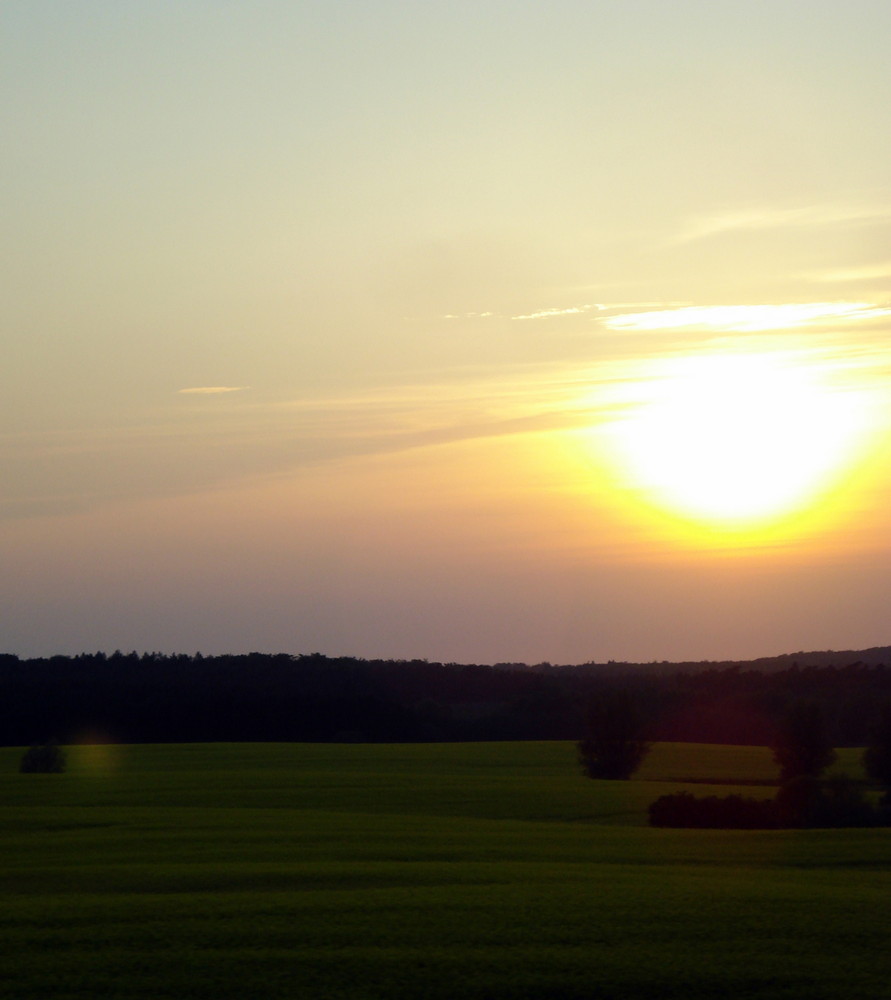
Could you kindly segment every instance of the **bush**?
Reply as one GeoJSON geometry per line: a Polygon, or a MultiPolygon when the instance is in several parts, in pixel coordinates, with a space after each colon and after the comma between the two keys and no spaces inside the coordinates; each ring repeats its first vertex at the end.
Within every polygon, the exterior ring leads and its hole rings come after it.
{"type": "Polygon", "coordinates": [[[44,744],[31,746],[24,754],[21,759],[19,769],[21,773],[61,773],[65,771],[67,761],[66,752],[53,741],[44,744]]]}
{"type": "Polygon", "coordinates": [[[771,829],[780,826],[776,804],[773,800],[761,800],[733,794],[725,797],[712,796],[698,797],[686,792],[661,796],[648,807],[650,826],[723,829],[771,829]]]}

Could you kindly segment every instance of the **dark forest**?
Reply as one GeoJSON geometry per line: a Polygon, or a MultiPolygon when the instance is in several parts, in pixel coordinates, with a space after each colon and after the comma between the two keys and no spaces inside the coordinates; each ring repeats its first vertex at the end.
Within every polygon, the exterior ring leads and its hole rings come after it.
{"type": "Polygon", "coordinates": [[[16,747],[53,738],[63,742],[374,741],[577,740],[588,704],[606,691],[623,691],[633,698],[650,740],[769,745],[790,705],[806,700],[819,705],[836,746],[863,746],[882,706],[891,700],[891,649],[884,647],[860,652],[798,654],[742,663],[533,665],[516,664],[476,665],[328,657],[318,654],[171,655],[114,652],[26,659],[0,654],[0,743],[16,747]]]}

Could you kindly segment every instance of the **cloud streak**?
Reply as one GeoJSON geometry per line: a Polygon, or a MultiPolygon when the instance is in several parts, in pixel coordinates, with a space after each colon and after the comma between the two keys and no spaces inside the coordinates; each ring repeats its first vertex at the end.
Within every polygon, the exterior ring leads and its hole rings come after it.
{"type": "Polygon", "coordinates": [[[813,281],[832,283],[849,283],[891,279],[891,262],[859,267],[838,269],[833,271],[829,271],[810,276],[813,281]]]}
{"type": "Polygon", "coordinates": [[[192,387],[179,389],[177,394],[185,394],[208,395],[221,394],[244,391],[250,388],[250,386],[205,386],[201,387],[192,387]]]}
{"type": "Polygon", "coordinates": [[[609,317],[602,321],[610,330],[649,331],[701,328],[725,332],[752,332],[796,328],[834,321],[855,322],[891,316],[891,309],[871,303],[861,302],[815,302],[805,303],[693,306],[633,313],[609,317]]]}
{"type": "Polygon", "coordinates": [[[266,403],[235,411],[202,408],[171,414],[168,421],[106,430],[99,437],[91,429],[0,435],[0,458],[11,472],[0,500],[0,521],[16,518],[76,514],[110,503],[217,490],[235,484],[293,475],[302,469],[374,456],[453,445],[481,439],[565,431],[589,425],[613,409],[615,401],[591,397],[596,385],[625,377],[623,366],[604,364],[598,372],[569,370],[556,366],[448,382],[416,383],[365,393],[266,403]]]}
{"type": "Polygon", "coordinates": [[[593,311],[603,311],[609,307],[597,303],[592,304],[584,304],[579,306],[548,308],[543,309],[530,313],[511,316],[511,319],[517,321],[526,321],[563,316],[578,315],[589,313],[593,311]]]}
{"type": "MultiPolygon", "coordinates": [[[[651,345],[644,359],[634,347],[581,364],[534,364],[442,377],[362,392],[256,403],[245,407],[171,407],[166,421],[108,429],[99,435],[89,429],[0,435],[0,458],[9,472],[0,501],[0,519],[72,514],[110,503],[223,489],[239,483],[289,477],[309,468],[422,449],[456,446],[469,441],[557,433],[600,426],[623,416],[638,403],[649,382],[662,376],[654,360],[690,350],[686,339],[670,335],[651,345]]],[[[787,308],[727,306],[660,309],[604,318],[600,322],[624,323],[624,329],[670,330],[699,323],[713,327],[722,310],[743,310],[728,315],[739,331],[740,351],[752,350],[759,337],[748,332],[769,325],[748,310],[787,308]]],[[[811,345],[799,351],[802,362],[846,372],[853,384],[887,386],[888,356],[887,337],[875,342],[811,345]]],[[[840,316],[862,318],[891,313],[868,303],[810,303],[809,321],[840,316]]],[[[610,337],[616,347],[636,343],[636,338],[610,337]]]]}
{"type": "Polygon", "coordinates": [[[685,243],[731,232],[764,230],[784,228],[802,228],[847,225],[871,225],[891,222],[891,208],[870,206],[814,205],[795,208],[762,208],[716,213],[694,219],[675,239],[674,243],[685,243]]]}

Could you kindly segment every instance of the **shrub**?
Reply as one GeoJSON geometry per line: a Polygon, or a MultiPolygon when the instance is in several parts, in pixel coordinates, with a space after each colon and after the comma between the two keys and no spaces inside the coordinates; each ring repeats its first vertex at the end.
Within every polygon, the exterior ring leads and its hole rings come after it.
{"type": "Polygon", "coordinates": [[[649,805],[649,822],[651,826],[723,829],[770,829],[780,826],[776,805],[773,800],[761,800],[733,794],[725,797],[712,796],[698,797],[686,792],[661,796],[649,805]]]}
{"type": "Polygon", "coordinates": [[[24,753],[20,761],[19,769],[21,773],[61,773],[65,771],[67,760],[65,751],[54,741],[41,745],[33,745],[24,753]]]}

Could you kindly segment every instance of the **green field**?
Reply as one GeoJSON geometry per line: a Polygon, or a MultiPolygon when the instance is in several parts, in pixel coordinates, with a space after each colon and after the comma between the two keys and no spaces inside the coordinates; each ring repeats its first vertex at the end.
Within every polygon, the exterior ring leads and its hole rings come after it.
{"type": "MultiPolygon", "coordinates": [[[[631,782],[593,782],[579,776],[571,743],[442,745],[194,745],[73,748],[64,775],[19,775],[17,749],[0,749],[2,881],[0,997],[27,1000],[282,998],[357,1000],[582,1000],[586,998],[787,998],[873,1000],[891,997],[891,829],[740,832],[649,829],[645,805],[671,790],[772,795],[768,785],[727,788],[721,783],[770,781],[776,773],[768,751],[758,748],[659,745],[631,782]]],[[[842,752],[842,769],[858,774],[856,751],[842,752]]]]}

